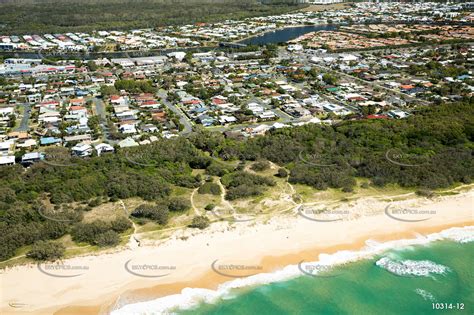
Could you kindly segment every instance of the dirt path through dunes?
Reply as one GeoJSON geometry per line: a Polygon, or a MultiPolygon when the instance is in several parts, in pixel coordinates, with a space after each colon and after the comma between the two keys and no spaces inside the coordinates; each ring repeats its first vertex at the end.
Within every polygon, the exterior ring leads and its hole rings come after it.
{"type": "MultiPolygon", "coordinates": [[[[137,227],[134,221],[130,219],[131,222],[133,227],[133,232],[130,236],[129,241],[127,245],[130,249],[134,249],[140,246],[140,240],[138,239],[137,228],[137,227]]],[[[124,203],[123,200],[121,200],[119,201],[125,213],[127,218],[128,218],[128,212],[124,203]]]]}
{"type": "Polygon", "coordinates": [[[197,208],[194,203],[194,196],[196,192],[197,192],[199,188],[195,188],[197,189],[194,189],[192,193],[191,192],[190,201],[191,205],[193,210],[195,214],[195,215],[200,216],[201,214],[201,213],[197,208]]]}

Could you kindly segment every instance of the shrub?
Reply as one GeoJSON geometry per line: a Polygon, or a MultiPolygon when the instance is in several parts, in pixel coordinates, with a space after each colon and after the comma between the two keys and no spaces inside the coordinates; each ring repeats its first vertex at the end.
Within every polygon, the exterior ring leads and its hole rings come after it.
{"type": "Polygon", "coordinates": [[[189,201],[185,199],[176,197],[173,197],[168,199],[168,207],[169,211],[176,211],[181,212],[179,211],[184,211],[190,208],[190,206],[191,206],[189,201]]]}
{"type": "Polygon", "coordinates": [[[227,191],[225,198],[228,200],[232,200],[254,196],[258,196],[258,195],[262,194],[262,189],[258,186],[251,184],[247,184],[249,185],[240,185],[236,187],[230,187],[227,191]]]}
{"type": "Polygon", "coordinates": [[[86,242],[94,245],[97,235],[104,233],[108,230],[109,226],[106,222],[99,220],[89,223],[79,223],[74,226],[71,232],[72,239],[76,242],[86,242]]]}
{"type": "Polygon", "coordinates": [[[416,191],[416,194],[419,196],[430,198],[434,196],[435,195],[433,191],[426,189],[420,189],[416,191]]]}
{"type": "Polygon", "coordinates": [[[270,168],[270,163],[268,161],[264,160],[260,161],[258,161],[252,164],[251,169],[257,172],[266,170],[270,168]]]}
{"type": "Polygon", "coordinates": [[[96,199],[91,199],[93,200],[89,201],[88,206],[91,207],[95,207],[100,205],[101,203],[101,199],[99,198],[94,198],[96,199]]]}
{"type": "Polygon", "coordinates": [[[261,176],[247,172],[236,172],[234,173],[225,175],[221,178],[221,182],[227,187],[236,187],[242,185],[258,185],[275,186],[275,181],[271,178],[261,176]]]}
{"type": "Polygon", "coordinates": [[[353,188],[350,186],[345,186],[342,188],[342,192],[348,193],[353,192],[353,188]]]}
{"type": "Polygon", "coordinates": [[[243,171],[245,167],[245,163],[246,165],[245,161],[240,161],[236,168],[235,167],[235,171],[243,171]]]}
{"type": "Polygon", "coordinates": [[[62,244],[49,241],[38,241],[33,244],[31,251],[27,252],[26,257],[41,261],[48,260],[54,261],[63,257],[66,248],[62,244]]]}
{"type": "Polygon", "coordinates": [[[200,156],[196,157],[189,162],[190,167],[194,169],[205,169],[211,164],[212,160],[212,159],[208,157],[207,157],[200,156]]]}
{"type": "Polygon", "coordinates": [[[122,217],[120,217],[115,220],[111,222],[111,226],[112,230],[118,233],[121,233],[127,230],[131,227],[132,227],[132,224],[128,218],[122,217]]]}
{"type": "Polygon", "coordinates": [[[208,227],[210,223],[209,219],[205,216],[197,216],[195,217],[194,217],[189,227],[193,228],[204,229],[208,227]]]}
{"type": "Polygon", "coordinates": [[[222,176],[228,173],[229,173],[229,169],[222,165],[216,162],[212,162],[206,169],[206,173],[209,175],[214,176],[222,176]]]}
{"type": "Polygon", "coordinates": [[[161,225],[165,225],[168,221],[169,217],[169,211],[167,207],[165,207],[157,205],[154,206],[150,205],[140,205],[130,214],[133,216],[139,218],[145,218],[150,219],[155,221],[159,224],[161,225]]]}
{"type": "Polygon", "coordinates": [[[234,173],[225,175],[221,179],[222,183],[227,187],[226,199],[231,200],[253,196],[261,195],[265,186],[273,186],[277,183],[271,178],[265,177],[250,173],[246,172],[236,172],[234,173]]]}
{"type": "Polygon", "coordinates": [[[118,245],[120,242],[120,238],[119,234],[114,231],[110,230],[96,236],[95,243],[100,247],[110,247],[118,245]]]}
{"type": "Polygon", "coordinates": [[[215,205],[213,204],[209,204],[205,206],[205,210],[210,211],[214,209],[215,207],[215,205]]]}
{"type": "Polygon", "coordinates": [[[198,193],[201,194],[205,194],[220,195],[222,191],[221,190],[220,186],[218,184],[209,182],[205,182],[200,188],[199,186],[198,193]]]}
{"type": "Polygon", "coordinates": [[[286,178],[289,175],[287,170],[283,168],[279,168],[278,171],[277,176],[282,178],[286,178]]]}
{"type": "Polygon", "coordinates": [[[109,232],[119,233],[125,231],[131,227],[131,223],[127,218],[121,217],[115,220],[110,222],[106,222],[101,220],[97,220],[89,223],[79,223],[74,226],[71,232],[72,239],[76,242],[86,242],[90,244],[97,244],[98,239],[99,235],[109,232]]]}

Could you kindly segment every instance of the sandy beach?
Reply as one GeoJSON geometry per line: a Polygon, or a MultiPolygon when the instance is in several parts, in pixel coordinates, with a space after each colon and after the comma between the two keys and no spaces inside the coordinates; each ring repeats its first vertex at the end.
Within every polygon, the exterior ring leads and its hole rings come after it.
{"type": "Polygon", "coordinates": [[[393,240],[414,238],[449,228],[474,225],[474,189],[452,196],[436,197],[432,199],[417,197],[401,201],[384,201],[372,198],[364,198],[339,205],[337,214],[312,215],[296,206],[293,214],[280,215],[271,219],[231,223],[224,221],[214,223],[206,230],[187,229],[175,232],[170,238],[108,254],[73,258],[63,261],[63,268],[59,270],[43,265],[16,266],[2,271],[0,276],[1,286],[0,314],[107,314],[110,310],[129,303],[153,299],[162,296],[178,293],[186,287],[215,289],[218,284],[232,280],[237,277],[278,270],[282,267],[302,261],[316,261],[320,254],[330,254],[342,250],[359,250],[367,246],[367,240],[382,242],[393,240]],[[225,265],[246,265],[246,270],[219,269],[225,265]]]}

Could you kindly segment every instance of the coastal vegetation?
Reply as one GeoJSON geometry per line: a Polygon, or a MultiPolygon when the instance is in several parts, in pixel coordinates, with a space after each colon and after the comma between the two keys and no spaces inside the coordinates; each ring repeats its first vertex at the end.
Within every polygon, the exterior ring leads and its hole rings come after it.
{"type": "MultiPolygon", "coordinates": [[[[298,127],[272,130],[265,135],[246,140],[226,138],[220,133],[199,130],[189,136],[168,140],[163,139],[151,145],[122,150],[115,154],[86,158],[68,158],[58,163],[48,161],[37,163],[26,169],[19,165],[0,167],[0,259],[5,260],[16,255],[21,248],[37,244],[30,257],[43,257],[40,250],[49,246],[37,242],[57,240],[69,235],[74,243],[98,246],[112,246],[118,243],[119,236],[131,228],[131,221],[149,220],[165,227],[173,213],[184,213],[192,207],[186,197],[176,195],[177,187],[188,191],[195,190],[209,196],[225,193],[226,202],[258,198],[282,181],[314,191],[323,191],[329,188],[338,190],[342,196],[358,188],[397,186],[414,191],[429,191],[462,183],[471,183],[474,175],[473,142],[474,138],[474,110],[471,102],[425,107],[414,115],[402,120],[350,120],[332,125],[311,124],[298,127]],[[83,219],[89,211],[105,202],[112,202],[130,198],[141,200],[130,214],[123,212],[120,218],[87,221],[83,219]],[[280,167],[271,174],[267,171],[255,173],[255,169],[267,169],[267,164],[269,160],[280,167]],[[203,175],[213,178],[203,184],[203,175]],[[246,171],[246,162],[252,171],[246,171]],[[224,188],[222,192],[219,182],[224,188]]],[[[206,219],[200,218],[190,225],[200,228],[206,219]]],[[[217,199],[203,199],[204,205],[216,203],[217,199]]]]}
{"type": "Polygon", "coordinates": [[[252,163],[251,169],[254,171],[259,172],[264,171],[270,168],[270,163],[268,161],[262,160],[264,161],[258,161],[253,164],[252,163]]]}
{"type": "Polygon", "coordinates": [[[107,222],[100,220],[94,221],[90,223],[86,223],[80,222],[73,225],[70,234],[71,232],[72,239],[77,242],[83,242],[88,243],[91,245],[97,245],[102,247],[116,245],[119,243],[118,233],[122,233],[131,227],[131,222],[124,218],[119,218],[111,222],[107,222]]]}
{"type": "Polygon", "coordinates": [[[34,243],[30,251],[26,255],[27,257],[32,259],[41,261],[48,260],[55,260],[60,258],[64,255],[65,249],[64,245],[55,242],[49,241],[39,241],[34,243]]]}
{"type": "Polygon", "coordinates": [[[199,187],[198,192],[201,194],[205,194],[220,195],[221,193],[221,189],[219,185],[215,183],[206,182],[206,183],[199,187]]]}
{"type": "Polygon", "coordinates": [[[210,222],[209,218],[208,218],[205,216],[198,216],[194,217],[189,227],[193,228],[204,229],[209,226],[210,222]]]}
{"type": "Polygon", "coordinates": [[[222,177],[221,181],[227,189],[226,199],[230,200],[234,200],[240,198],[253,196],[257,196],[262,194],[265,186],[274,186],[275,184],[274,180],[270,178],[257,175],[246,172],[238,171],[233,173],[227,174],[222,177]]]}

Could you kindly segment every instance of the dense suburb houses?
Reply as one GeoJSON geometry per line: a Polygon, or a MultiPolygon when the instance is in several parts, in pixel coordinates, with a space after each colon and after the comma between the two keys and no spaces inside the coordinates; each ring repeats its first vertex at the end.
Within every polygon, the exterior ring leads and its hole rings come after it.
{"type": "MultiPolygon", "coordinates": [[[[310,14],[323,14],[325,18],[344,19],[346,13],[375,21],[357,26],[347,24],[331,30],[325,29],[310,31],[285,43],[254,46],[243,44],[206,51],[192,51],[180,48],[187,45],[170,45],[178,48],[156,56],[101,56],[71,60],[40,58],[5,58],[0,68],[0,165],[21,164],[27,166],[39,161],[60,164],[64,155],[85,158],[94,155],[110,154],[131,147],[150,144],[164,138],[183,137],[198,127],[223,133],[228,137],[244,138],[261,135],[274,128],[287,128],[304,124],[333,124],[343,120],[372,119],[402,119],[416,114],[417,108],[472,98],[474,90],[473,69],[473,46],[474,28],[463,22],[472,19],[472,13],[460,4],[412,4],[402,8],[395,4],[377,4],[378,10],[362,2],[344,10],[319,13],[301,13],[251,19],[252,27],[261,26],[260,32],[297,21],[302,24],[316,18],[310,14]],[[445,24],[410,23],[400,24],[400,20],[412,18],[431,9],[428,19],[449,22],[445,24]],[[394,20],[395,24],[383,23],[380,17],[394,20]]],[[[240,21],[225,21],[221,28],[202,24],[174,28],[182,34],[194,34],[226,40],[239,39],[250,35],[240,21]],[[221,32],[232,36],[217,37],[221,32]]],[[[105,44],[119,40],[121,45],[128,45],[124,39],[143,36],[144,32],[101,32],[96,35],[105,37],[105,44]]],[[[43,37],[60,46],[60,41],[79,41],[70,34],[60,38],[59,34],[32,39],[39,44],[43,37]]]]}
{"type": "Polygon", "coordinates": [[[336,10],[328,10],[291,13],[273,16],[249,18],[243,21],[226,20],[220,23],[207,24],[201,23],[179,26],[162,27],[157,29],[137,29],[128,31],[104,30],[88,33],[78,32],[74,33],[56,34],[0,35],[0,51],[34,51],[79,52],[83,53],[101,51],[141,51],[213,46],[220,42],[231,42],[241,40],[260,33],[273,31],[280,28],[295,25],[322,25],[331,24],[338,25],[380,23],[393,24],[397,22],[431,24],[439,22],[472,23],[474,16],[470,10],[474,7],[474,2],[467,2],[461,3],[443,3],[431,2],[409,3],[397,2],[371,3],[367,2],[355,3],[350,6],[336,10]]]}

